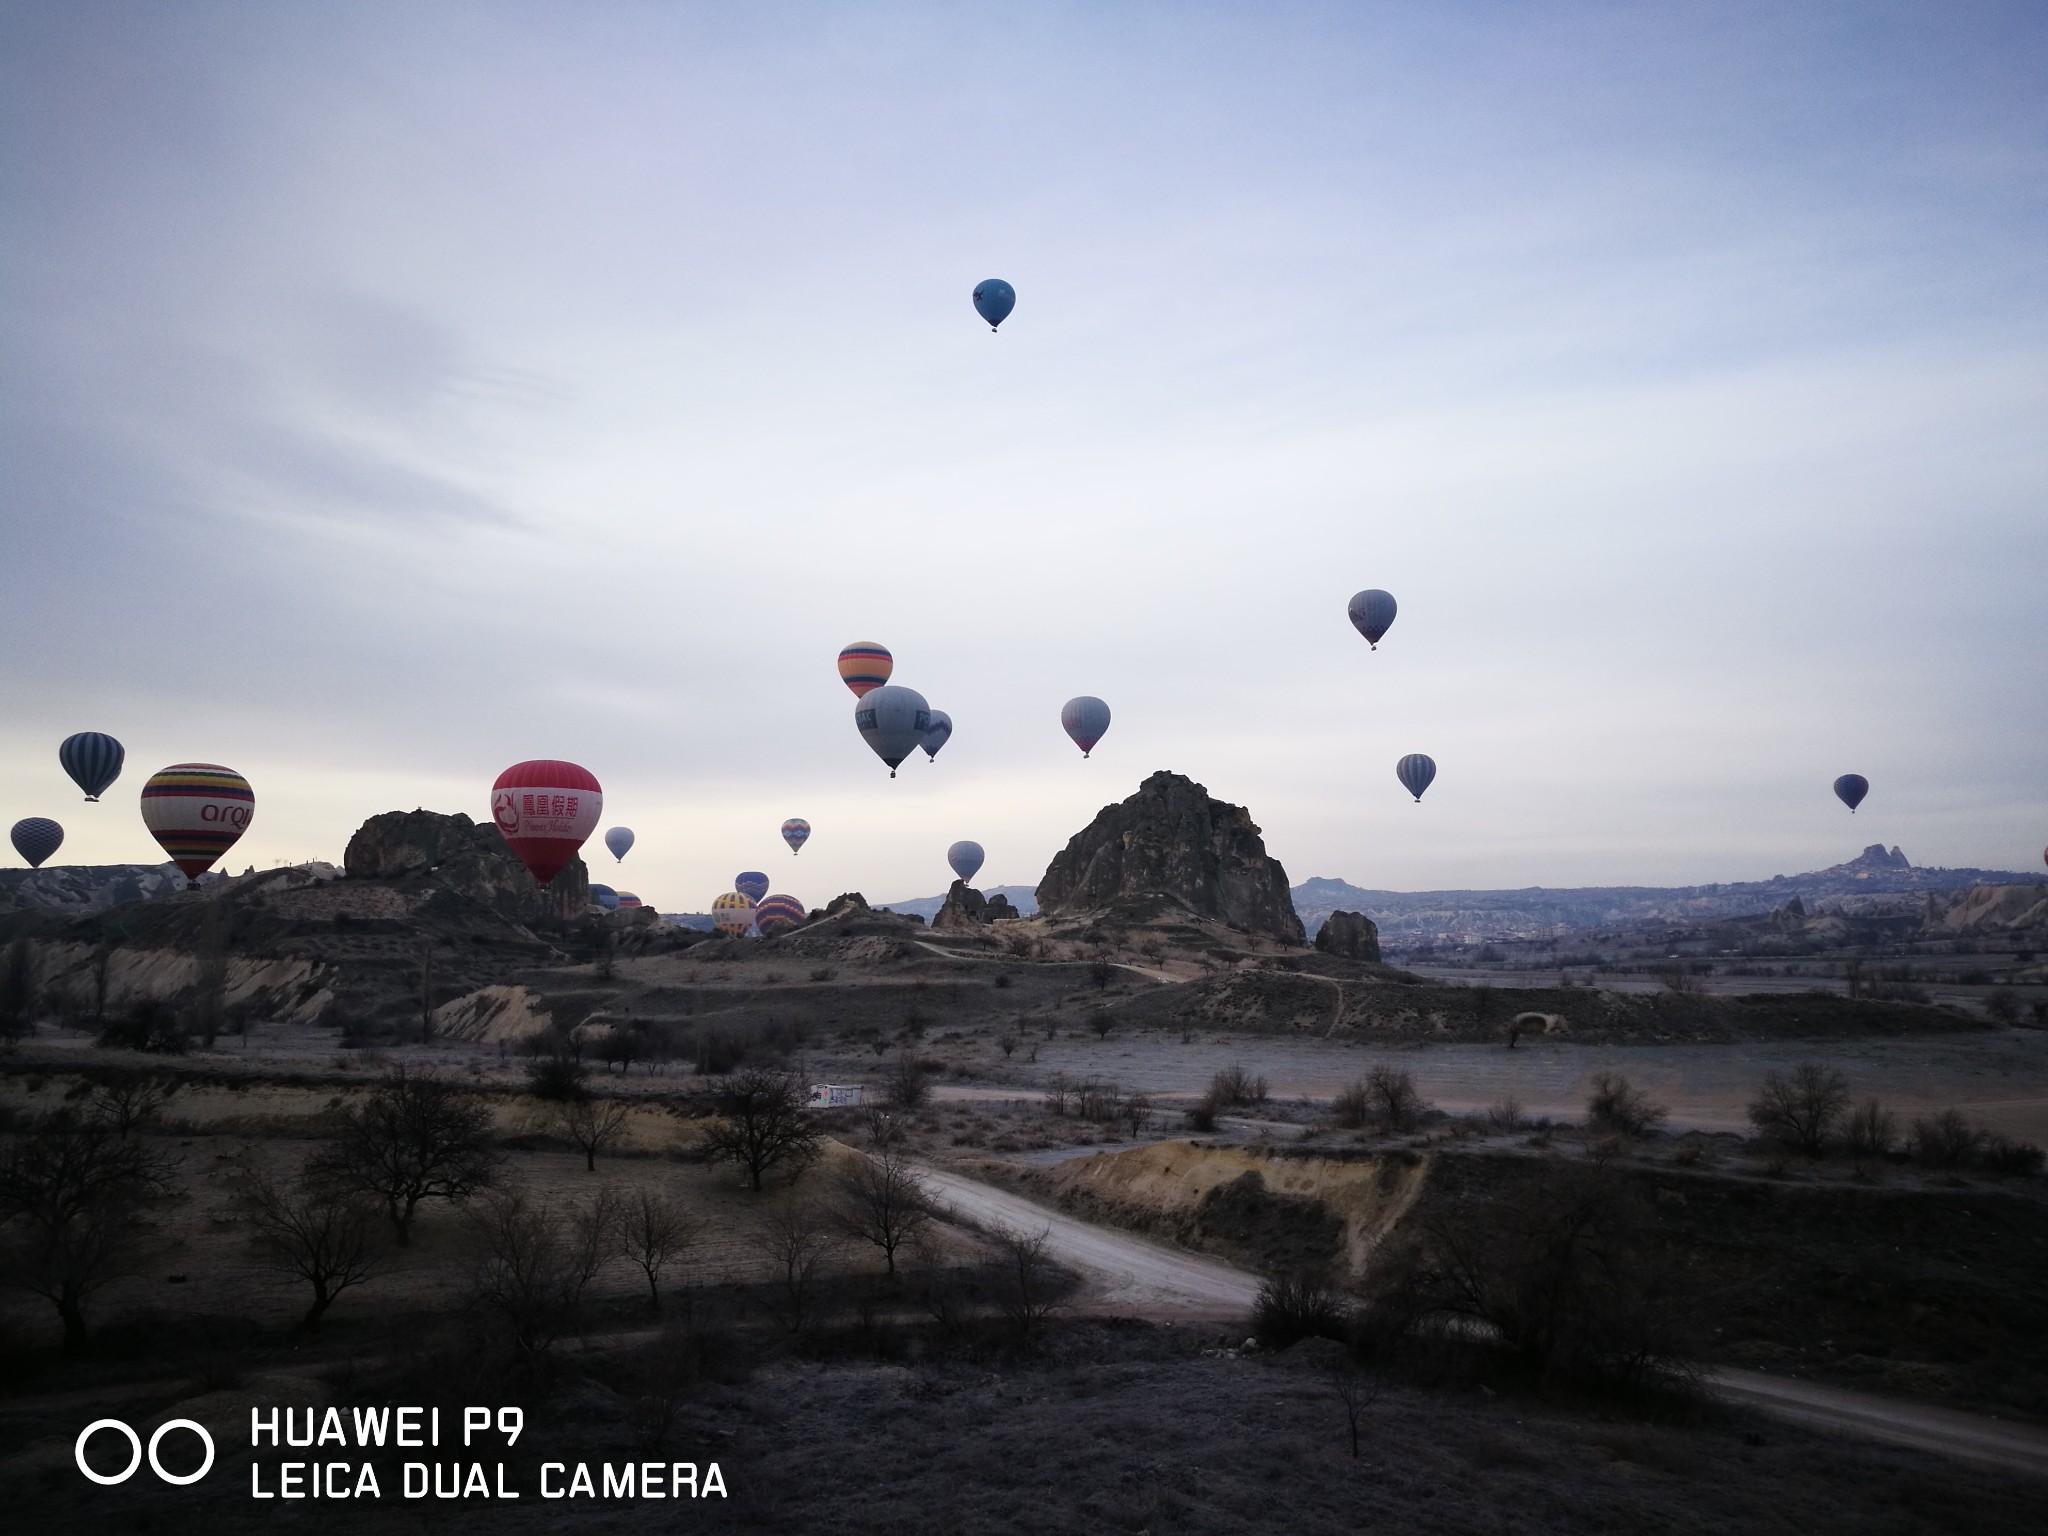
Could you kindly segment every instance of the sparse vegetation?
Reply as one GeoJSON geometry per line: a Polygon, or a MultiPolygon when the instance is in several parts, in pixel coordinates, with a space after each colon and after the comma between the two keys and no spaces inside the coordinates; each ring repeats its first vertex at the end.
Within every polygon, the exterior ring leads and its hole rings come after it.
{"type": "Polygon", "coordinates": [[[460,1202],[496,1184],[503,1160],[494,1145],[489,1110],[481,1099],[447,1080],[402,1069],[393,1069],[360,1104],[344,1111],[336,1143],[309,1162],[308,1171],[314,1177],[374,1198],[383,1205],[399,1245],[409,1244],[412,1221],[421,1202],[432,1199],[460,1202]]]}
{"type": "Polygon", "coordinates": [[[624,1101],[584,1095],[572,1098],[554,1107],[548,1122],[555,1131],[576,1146],[586,1156],[586,1171],[594,1172],[598,1154],[609,1149],[623,1133],[630,1118],[631,1106],[624,1101]]]}
{"type": "Polygon", "coordinates": [[[376,1227],[380,1214],[374,1203],[361,1193],[314,1174],[285,1185],[257,1165],[244,1161],[237,1183],[257,1252],[266,1264],[304,1280],[313,1294],[300,1326],[308,1332],[317,1331],[326,1312],[345,1291],[365,1283],[375,1274],[377,1257],[376,1227]]]}
{"type": "Polygon", "coordinates": [[[780,1168],[794,1179],[816,1158],[822,1136],[805,1111],[802,1087],[791,1075],[753,1067],[730,1076],[715,1099],[716,1118],[703,1137],[704,1150],[713,1159],[733,1162],[742,1172],[755,1192],[761,1191],[767,1174],[780,1168]]]}
{"type": "Polygon", "coordinates": [[[1251,1317],[1251,1333],[1263,1348],[1283,1349],[1312,1336],[1343,1341],[1347,1333],[1350,1309],[1344,1297],[1320,1275],[1289,1274],[1269,1277],[1261,1282],[1251,1317]]]}
{"type": "Polygon", "coordinates": [[[1779,1140],[1810,1157],[1820,1157],[1836,1125],[1848,1111],[1851,1099],[1847,1079],[1839,1072],[1809,1060],[1796,1064],[1788,1074],[1768,1073],[1757,1096],[1748,1106],[1748,1118],[1762,1135],[1779,1140]]]}
{"type": "Polygon", "coordinates": [[[1659,1127],[1668,1117],[1668,1108],[1653,1103],[1645,1093],[1619,1074],[1602,1070],[1591,1077],[1586,1108],[1586,1126],[1593,1133],[1634,1138],[1647,1135],[1659,1127]]]}

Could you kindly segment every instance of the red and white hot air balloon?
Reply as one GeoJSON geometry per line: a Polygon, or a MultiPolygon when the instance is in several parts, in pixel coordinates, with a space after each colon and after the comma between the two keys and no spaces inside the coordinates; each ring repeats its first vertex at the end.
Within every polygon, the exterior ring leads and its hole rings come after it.
{"type": "Polygon", "coordinates": [[[192,884],[243,836],[253,816],[253,793],[247,780],[230,769],[210,763],[181,763],[160,770],[145,783],[140,796],[141,813],[146,827],[192,884]]]}
{"type": "Polygon", "coordinates": [[[576,764],[559,760],[533,760],[514,765],[499,775],[492,789],[492,818],[508,844],[540,885],[546,885],[576,856],[602,816],[602,789],[594,776],[576,764]]]}

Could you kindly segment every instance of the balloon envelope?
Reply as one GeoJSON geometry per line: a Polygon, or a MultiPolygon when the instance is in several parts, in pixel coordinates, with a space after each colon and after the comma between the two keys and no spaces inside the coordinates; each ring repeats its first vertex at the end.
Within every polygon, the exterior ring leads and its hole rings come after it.
{"type": "Polygon", "coordinates": [[[1380,589],[1367,589],[1356,594],[1349,600],[1348,613],[1350,620],[1372,648],[1376,649],[1377,642],[1388,630],[1396,617],[1397,605],[1392,595],[1380,589]]]}
{"type": "Polygon", "coordinates": [[[930,725],[920,742],[929,759],[934,759],[950,737],[953,727],[950,715],[940,710],[932,710],[930,714],[930,725]]]}
{"type": "Polygon", "coordinates": [[[634,844],[636,836],[630,828],[621,826],[609,829],[605,835],[605,843],[609,851],[613,853],[616,861],[621,861],[634,844]]]}
{"type": "Polygon", "coordinates": [[[593,775],[578,765],[560,760],[532,760],[514,765],[499,775],[492,789],[492,817],[511,850],[519,857],[539,884],[546,885],[576,856],[601,817],[602,789],[593,775]]]}
{"type": "Polygon", "coordinates": [[[141,790],[141,811],[146,827],[189,880],[196,880],[242,836],[253,816],[253,791],[244,777],[217,764],[189,763],[169,766],[152,776],[141,790]]]}
{"type": "Polygon", "coordinates": [[[588,888],[591,902],[607,911],[617,909],[620,904],[619,892],[607,885],[592,882],[588,888]]]}
{"type": "Polygon", "coordinates": [[[1112,714],[1105,702],[1092,696],[1080,696],[1070,700],[1063,706],[1060,719],[1063,729],[1083,752],[1085,759],[1109,727],[1112,714]]]}
{"type": "Polygon", "coordinates": [[[59,746],[59,759],[64,770],[84,792],[87,801],[96,801],[118,776],[125,762],[125,749],[119,741],[109,735],[97,732],[81,732],[66,738],[59,746]]]}
{"type": "Polygon", "coordinates": [[[64,831],[58,822],[47,818],[29,817],[16,822],[11,829],[11,841],[16,851],[31,868],[38,868],[58,850],[64,838],[64,831]]]}
{"type": "Polygon", "coordinates": [[[726,892],[717,897],[712,904],[712,915],[715,927],[721,932],[731,935],[744,934],[753,924],[754,904],[749,898],[736,892],[726,892]]]}
{"type": "Polygon", "coordinates": [[[641,899],[636,894],[625,891],[619,891],[616,895],[616,906],[618,910],[630,910],[640,908],[643,904],[641,899]]]}
{"type": "Polygon", "coordinates": [[[1011,284],[1002,279],[993,278],[982,281],[974,288],[972,296],[975,309],[994,331],[1012,311],[1016,301],[1015,291],[1011,284]]]}
{"type": "Polygon", "coordinates": [[[974,841],[962,840],[951,845],[947,852],[947,859],[957,878],[964,882],[970,882],[984,863],[985,853],[981,845],[974,841]]]}
{"type": "Polygon", "coordinates": [[[758,902],[768,893],[770,886],[770,879],[767,874],[755,871],[744,871],[734,877],[734,890],[752,902],[758,902]]]}
{"type": "Polygon", "coordinates": [[[1868,781],[1864,776],[1856,774],[1845,774],[1834,780],[1833,793],[1854,813],[1867,794],[1869,789],[1868,781]]]}
{"type": "Polygon", "coordinates": [[[782,823],[781,836],[791,849],[793,855],[798,853],[811,834],[810,824],[802,818],[791,818],[782,823]]]}
{"type": "Polygon", "coordinates": [[[841,650],[837,662],[839,675],[857,698],[886,683],[893,673],[893,657],[888,649],[874,642],[854,642],[841,650]]]}
{"type": "Polygon", "coordinates": [[[1396,772],[1400,781],[1418,801],[1436,776],[1437,768],[1432,758],[1424,754],[1409,754],[1398,761],[1396,772]]]}
{"type": "Polygon", "coordinates": [[[874,689],[860,700],[856,707],[855,722],[861,736],[890,769],[892,779],[900,762],[920,745],[931,724],[931,713],[924,697],[913,689],[891,685],[874,689]]]}
{"type": "Polygon", "coordinates": [[[802,902],[784,893],[767,896],[755,909],[754,916],[755,925],[760,933],[767,935],[793,927],[806,921],[807,913],[802,902]]]}

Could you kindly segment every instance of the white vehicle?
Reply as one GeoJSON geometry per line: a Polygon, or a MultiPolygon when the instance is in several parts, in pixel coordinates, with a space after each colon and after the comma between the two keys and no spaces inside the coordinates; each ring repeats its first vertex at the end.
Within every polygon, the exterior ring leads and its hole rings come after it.
{"type": "Polygon", "coordinates": [[[810,1087],[806,1103],[806,1108],[826,1108],[859,1107],[863,1099],[863,1088],[858,1085],[839,1085],[819,1084],[810,1087]]]}

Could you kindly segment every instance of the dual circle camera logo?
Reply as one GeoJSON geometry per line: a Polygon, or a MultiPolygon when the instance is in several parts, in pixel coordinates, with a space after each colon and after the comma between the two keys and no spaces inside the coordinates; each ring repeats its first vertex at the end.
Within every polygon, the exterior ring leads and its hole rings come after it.
{"type": "MultiPolygon", "coordinates": [[[[125,1482],[136,1473],[145,1457],[145,1448],[139,1435],[130,1425],[117,1419],[105,1418],[90,1423],[76,1438],[74,1454],[77,1465],[86,1478],[99,1485],[117,1485],[125,1482]],[[131,1461],[119,1474],[105,1474],[95,1471],[85,1460],[86,1445],[96,1433],[105,1429],[115,1430],[126,1438],[131,1448],[131,1461]]],[[[169,1484],[183,1486],[197,1482],[209,1472],[215,1460],[215,1446],[208,1431],[196,1421],[181,1418],[167,1421],[152,1433],[147,1443],[146,1456],[152,1469],[160,1479],[169,1484]],[[186,1474],[175,1474],[165,1469],[159,1458],[159,1445],[170,1431],[185,1428],[198,1436],[204,1448],[204,1458],[197,1470],[186,1474]]]]}

